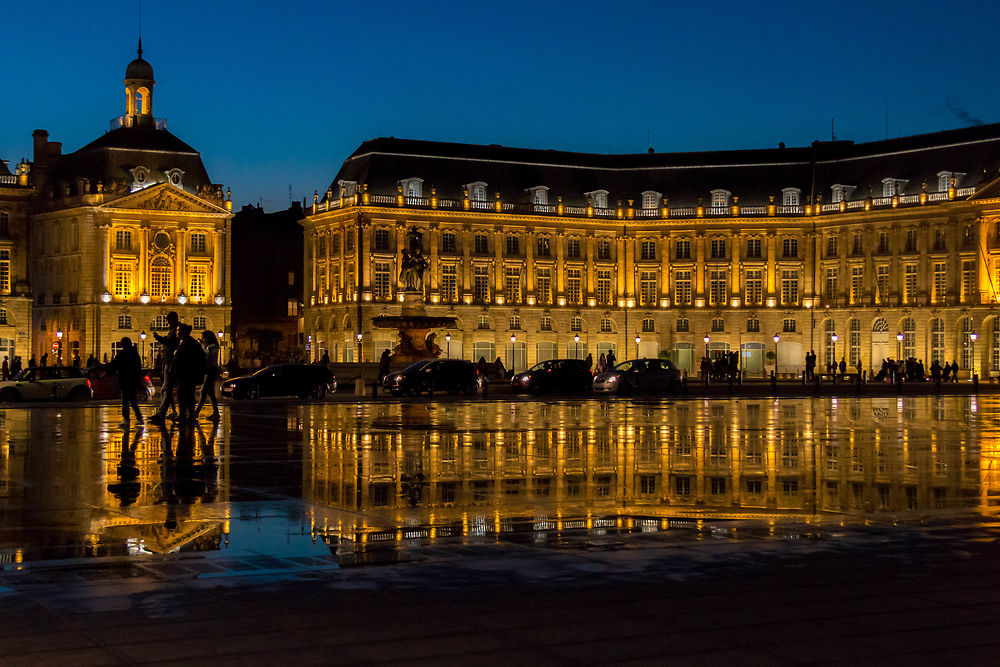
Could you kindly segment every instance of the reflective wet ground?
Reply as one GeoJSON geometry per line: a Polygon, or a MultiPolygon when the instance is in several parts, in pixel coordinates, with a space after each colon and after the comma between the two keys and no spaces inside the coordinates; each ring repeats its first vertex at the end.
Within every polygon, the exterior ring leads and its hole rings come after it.
{"type": "Polygon", "coordinates": [[[291,404],[275,402],[233,403],[219,425],[119,430],[114,406],[16,408],[0,411],[0,558],[8,570],[30,562],[78,558],[202,554],[204,573],[375,563],[404,559],[412,548],[520,543],[555,548],[622,544],[639,535],[723,538],[794,538],[932,522],[992,520],[1000,492],[999,397],[943,397],[690,400],[680,401],[432,402],[291,404]]]}

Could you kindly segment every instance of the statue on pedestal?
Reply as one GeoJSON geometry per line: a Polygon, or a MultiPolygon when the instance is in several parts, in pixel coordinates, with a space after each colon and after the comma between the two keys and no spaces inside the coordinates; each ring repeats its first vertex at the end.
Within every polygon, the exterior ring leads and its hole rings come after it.
{"type": "Polygon", "coordinates": [[[423,275],[429,266],[427,259],[423,256],[422,232],[414,225],[406,235],[406,244],[403,251],[399,279],[407,292],[423,292],[423,275]]]}

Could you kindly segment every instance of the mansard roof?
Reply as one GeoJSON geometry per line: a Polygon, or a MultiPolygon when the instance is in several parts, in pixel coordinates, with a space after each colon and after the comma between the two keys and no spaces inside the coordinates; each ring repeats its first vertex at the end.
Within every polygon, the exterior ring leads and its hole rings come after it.
{"type": "Polygon", "coordinates": [[[639,200],[643,191],[652,190],[669,197],[671,205],[693,205],[717,188],[739,196],[741,204],[764,204],[773,195],[779,204],[782,188],[794,187],[830,202],[830,188],[835,184],[855,186],[853,199],[881,195],[883,178],[908,180],[901,194],[919,193],[925,181],[929,192],[936,191],[938,171],[964,173],[957,187],[973,186],[996,179],[1000,165],[1000,123],[863,143],[848,141],[818,141],[804,147],[669,153],[599,154],[388,138],[377,138],[363,142],[344,163],[331,186],[335,194],[340,179],[367,185],[370,193],[395,194],[398,181],[412,177],[422,178],[428,195],[430,186],[436,186],[438,197],[462,198],[462,183],[486,181],[491,199],[498,190],[505,201],[527,200],[526,189],[543,184],[550,188],[551,202],[559,195],[567,205],[587,205],[584,193],[601,189],[609,191],[609,206],[620,200],[639,200]]]}
{"type": "Polygon", "coordinates": [[[0,176],[4,176],[11,175],[11,173],[6,163],[3,159],[0,159],[0,176]]]}
{"type": "Polygon", "coordinates": [[[131,170],[140,165],[150,170],[150,182],[166,182],[165,172],[177,168],[184,171],[183,182],[184,189],[194,192],[211,183],[199,153],[190,146],[166,130],[149,127],[121,127],[108,132],[74,152],[59,158],[48,181],[53,184],[64,182],[74,189],[78,178],[88,178],[93,188],[99,180],[107,186],[116,181],[132,182],[131,170]]]}

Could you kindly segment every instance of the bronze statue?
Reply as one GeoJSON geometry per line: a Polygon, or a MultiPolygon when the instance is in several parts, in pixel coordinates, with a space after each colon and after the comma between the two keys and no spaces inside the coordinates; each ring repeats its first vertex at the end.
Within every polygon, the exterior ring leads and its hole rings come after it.
{"type": "Polygon", "coordinates": [[[406,291],[423,292],[423,274],[430,265],[423,254],[422,232],[414,225],[406,235],[406,245],[403,251],[399,279],[406,291]]]}

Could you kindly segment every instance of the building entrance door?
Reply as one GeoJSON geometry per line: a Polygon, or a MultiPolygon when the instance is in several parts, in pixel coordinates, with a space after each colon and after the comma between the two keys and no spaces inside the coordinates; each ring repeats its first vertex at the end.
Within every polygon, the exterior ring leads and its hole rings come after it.
{"type": "Polygon", "coordinates": [[[890,351],[889,330],[888,322],[883,318],[877,318],[873,324],[871,339],[871,354],[870,358],[871,368],[871,373],[877,373],[881,368],[881,361],[888,358],[893,355],[890,351]]]}

